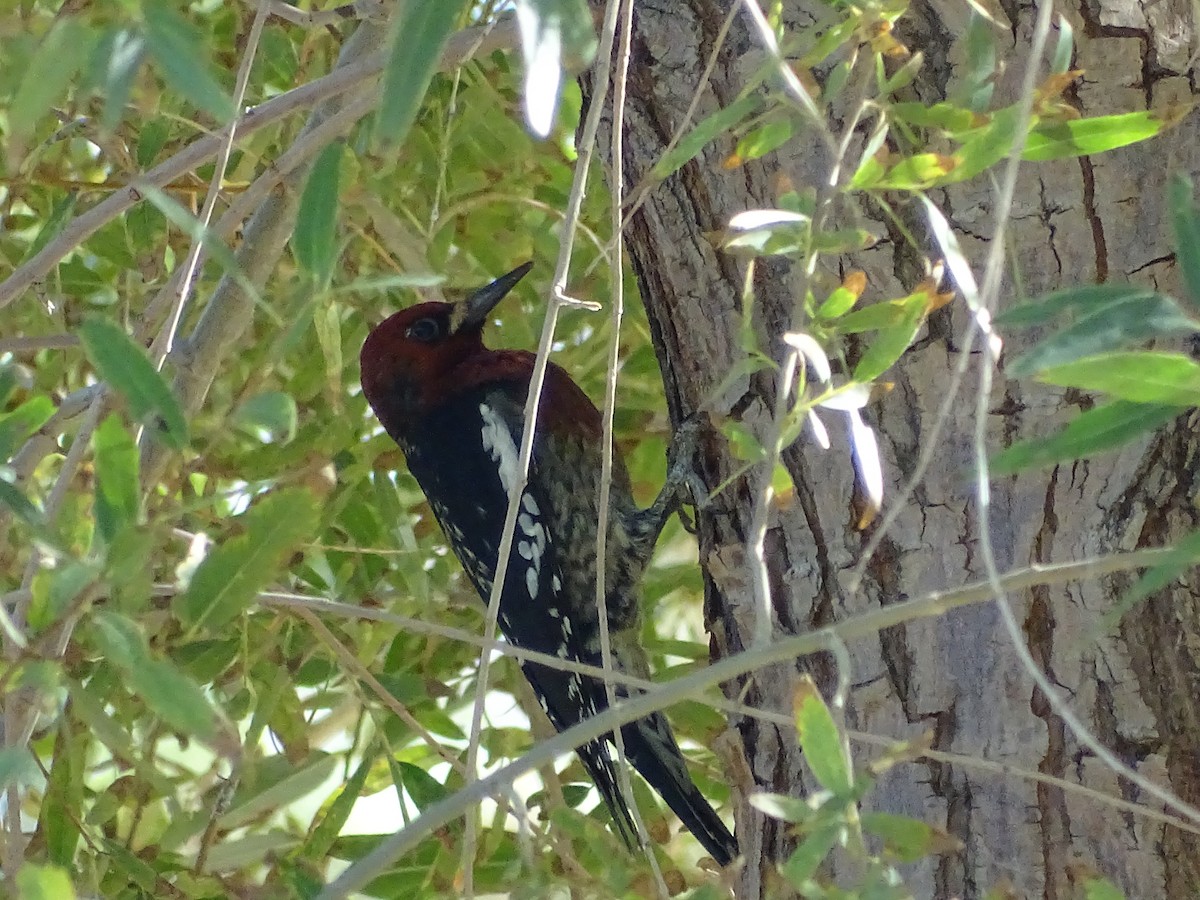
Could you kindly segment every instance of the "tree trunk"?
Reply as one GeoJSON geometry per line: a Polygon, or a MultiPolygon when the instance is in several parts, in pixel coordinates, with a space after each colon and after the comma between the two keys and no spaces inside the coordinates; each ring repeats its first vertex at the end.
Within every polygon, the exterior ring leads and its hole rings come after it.
{"type": "MultiPolygon", "coordinates": [[[[981,605],[896,627],[852,646],[847,727],[902,740],[930,732],[934,750],[1009,766],[1009,772],[924,758],[889,770],[866,799],[865,807],[917,817],[960,838],[962,850],[923,861],[905,874],[917,897],[976,897],[1007,880],[1020,896],[1066,897],[1076,872],[1097,869],[1132,897],[1191,897],[1200,877],[1197,836],[1026,776],[1038,772],[1124,799],[1159,805],[1119,779],[1079,743],[1019,665],[994,605],[981,605]]],[[[777,634],[803,632],[883,605],[982,579],[971,444],[975,383],[971,375],[937,443],[936,461],[870,561],[857,591],[847,585],[871,532],[857,531],[852,464],[845,440],[825,452],[803,438],[783,455],[796,487],[793,501],[774,505],[766,545],[777,634]]],[[[652,192],[627,229],[628,248],[649,316],[673,416],[705,406],[761,431],[774,405],[774,372],[742,379],[720,396],[716,390],[744,354],[738,340],[745,263],[715,248],[707,236],[743,209],[775,206],[781,175],[797,185],[819,186],[829,178],[823,155],[800,135],[778,153],[732,169],[721,166],[734,144],[722,137],[652,192]]],[[[1131,581],[1123,576],[1044,587],[1008,597],[1034,657],[1090,729],[1125,762],[1193,804],[1200,801],[1197,576],[1192,572],[1106,630],[1101,620],[1131,581]]],[[[1160,139],[1096,157],[1023,167],[1010,226],[1009,299],[1019,290],[1026,295],[1091,280],[1136,281],[1179,295],[1180,279],[1166,234],[1164,188],[1168,172],[1197,170],[1197,115],[1160,139]]],[[[992,543],[1001,570],[1169,543],[1196,527],[1194,416],[1121,453],[992,481],[992,543]]],[[[1075,28],[1077,67],[1088,71],[1069,98],[1085,117],[1190,102],[1191,9],[1184,1],[1085,3],[1060,10],[1075,28]]],[[[638,0],[623,151],[627,186],[640,184],[682,121],[731,4],[714,0],[638,0]]],[[[969,321],[957,302],[931,319],[929,332],[886,377],[896,385],[867,411],[879,434],[890,503],[926,448],[969,321]]],[[[701,561],[707,578],[705,612],[715,657],[740,652],[752,642],[756,618],[747,550],[757,473],[717,494],[700,518],[701,561]]],[[[961,77],[964,5],[918,0],[898,25],[898,36],[927,59],[914,90],[927,103],[944,96],[961,77]]],[[[745,762],[729,759],[731,776],[741,792],[803,793],[808,776],[792,730],[740,717],[730,722],[745,762]]],[[[992,449],[1055,429],[1091,402],[1087,396],[1003,377],[995,382],[989,426],[992,449]]],[[[888,239],[842,263],[868,273],[868,300],[904,296],[921,277],[921,259],[886,218],[864,207],[888,239]]],[[[785,828],[741,802],[737,811],[738,835],[748,863],[738,885],[741,897],[778,895],[771,870],[791,849],[785,828]]],[[[754,321],[761,345],[780,359],[780,334],[796,326],[796,274],[774,258],[756,263],[754,321]]],[[[738,11],[692,122],[730,103],[765,56],[738,11]]],[[[994,191],[985,177],[935,195],[977,271],[990,245],[994,191]]],[[[765,709],[791,713],[795,681],[806,670],[827,688],[837,674],[831,660],[810,659],[758,672],[725,692],[765,709]]],[[[998,41],[1008,65],[996,87],[997,106],[1016,99],[1037,11],[1032,6],[1002,3],[1013,25],[998,41]]],[[[715,434],[705,448],[702,473],[709,486],[723,483],[739,465],[715,434]]],[[[791,3],[785,13],[793,29],[826,14],[823,7],[791,3]]],[[[910,226],[920,235],[922,213],[895,197],[910,226]]]]}

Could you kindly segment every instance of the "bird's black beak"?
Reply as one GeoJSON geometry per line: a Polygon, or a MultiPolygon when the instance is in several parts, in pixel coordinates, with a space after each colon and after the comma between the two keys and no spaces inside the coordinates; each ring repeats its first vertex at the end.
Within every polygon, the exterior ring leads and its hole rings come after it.
{"type": "Polygon", "coordinates": [[[479,327],[485,322],[488,315],[524,276],[531,270],[533,262],[526,262],[482,288],[473,292],[463,301],[461,322],[458,327],[479,327]]]}

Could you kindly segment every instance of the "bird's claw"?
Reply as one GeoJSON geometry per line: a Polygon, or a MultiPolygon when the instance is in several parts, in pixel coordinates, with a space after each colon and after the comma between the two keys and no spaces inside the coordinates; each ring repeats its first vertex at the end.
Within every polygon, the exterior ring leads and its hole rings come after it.
{"type": "MultiPolygon", "coordinates": [[[[707,505],[709,498],[707,486],[695,468],[695,459],[700,446],[700,434],[706,423],[702,413],[694,413],[683,420],[673,436],[668,451],[667,483],[674,487],[676,502],[682,502],[690,495],[691,503],[698,512],[707,505]]],[[[680,511],[681,518],[687,531],[694,533],[694,526],[680,511]]]]}

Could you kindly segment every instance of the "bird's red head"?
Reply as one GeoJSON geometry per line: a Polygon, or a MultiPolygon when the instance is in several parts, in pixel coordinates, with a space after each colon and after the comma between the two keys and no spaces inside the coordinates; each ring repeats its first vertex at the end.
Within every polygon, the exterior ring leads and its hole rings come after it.
{"type": "Polygon", "coordinates": [[[390,432],[414,420],[441,398],[437,394],[453,383],[466,387],[461,377],[456,377],[456,370],[486,351],[482,342],[482,330],[490,313],[532,266],[528,261],[458,303],[426,302],[396,313],[379,324],[367,337],[360,354],[361,380],[365,397],[390,432]]]}

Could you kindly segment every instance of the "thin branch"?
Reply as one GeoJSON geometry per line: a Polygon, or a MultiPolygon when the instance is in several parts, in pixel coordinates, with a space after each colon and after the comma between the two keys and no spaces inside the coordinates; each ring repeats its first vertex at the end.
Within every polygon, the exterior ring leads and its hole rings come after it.
{"type": "MultiPolygon", "coordinates": [[[[594,81],[594,94],[580,141],[551,293],[532,373],[524,414],[524,424],[517,476],[510,487],[509,501],[497,556],[497,566],[489,599],[485,624],[485,634],[490,640],[495,638],[500,601],[507,573],[521,499],[527,484],[542,390],[558,317],[562,307],[582,305],[566,295],[565,288],[573,245],[610,74],[617,18],[617,1],[608,0],[599,43],[594,81]]],[[[478,746],[488,683],[490,654],[481,656],[477,680],[477,695],[473,711],[468,748],[468,768],[473,772],[477,771],[478,746]]],[[[474,857],[476,836],[473,819],[468,819],[462,856],[467,888],[474,857]]]]}
{"type": "MultiPolygon", "coordinates": [[[[622,0],[621,32],[611,100],[612,113],[611,134],[611,215],[614,232],[610,257],[610,282],[611,286],[610,317],[611,328],[602,419],[601,463],[596,540],[595,600],[597,605],[602,667],[608,706],[617,703],[606,590],[607,547],[614,448],[614,418],[620,345],[620,330],[623,314],[623,244],[622,223],[624,110],[632,33],[633,0],[622,0]]],[[[668,898],[670,894],[649,837],[645,822],[633,792],[623,733],[619,729],[613,732],[618,764],[618,785],[633,819],[660,898],[668,898]]]]}

